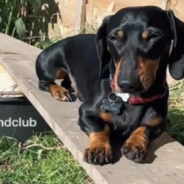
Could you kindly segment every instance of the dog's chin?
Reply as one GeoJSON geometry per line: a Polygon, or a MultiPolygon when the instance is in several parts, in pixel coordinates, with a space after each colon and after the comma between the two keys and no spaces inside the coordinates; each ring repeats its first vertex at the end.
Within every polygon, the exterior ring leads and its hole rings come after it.
{"type": "Polygon", "coordinates": [[[146,93],[150,88],[151,87],[146,88],[146,89],[141,86],[136,89],[134,90],[127,90],[125,91],[119,88],[120,89],[115,90],[117,94],[118,93],[127,93],[131,95],[132,96],[140,96],[142,94],[146,93]]]}

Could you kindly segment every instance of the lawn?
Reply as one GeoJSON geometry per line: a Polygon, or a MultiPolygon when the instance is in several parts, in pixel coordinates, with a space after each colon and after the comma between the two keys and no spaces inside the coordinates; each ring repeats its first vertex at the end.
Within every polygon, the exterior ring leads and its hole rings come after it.
{"type": "Polygon", "coordinates": [[[178,81],[171,84],[170,85],[170,89],[169,108],[169,112],[168,116],[170,120],[170,121],[167,128],[167,133],[179,142],[184,145],[184,81],[182,80],[183,81],[178,81]]]}
{"type": "Polygon", "coordinates": [[[92,183],[89,178],[78,164],[71,155],[61,143],[57,137],[51,132],[47,133],[41,134],[34,136],[23,145],[15,140],[11,138],[3,137],[5,138],[0,139],[0,184],[90,184],[92,183]]]}
{"type": "Polygon", "coordinates": [[[170,110],[169,115],[170,120],[169,124],[167,128],[167,133],[172,137],[182,144],[184,145],[184,109],[176,109],[178,108],[170,110]]]}

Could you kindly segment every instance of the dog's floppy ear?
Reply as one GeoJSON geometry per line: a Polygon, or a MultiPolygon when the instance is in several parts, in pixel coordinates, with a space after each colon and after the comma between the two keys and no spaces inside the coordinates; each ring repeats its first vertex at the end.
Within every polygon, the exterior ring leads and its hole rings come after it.
{"type": "Polygon", "coordinates": [[[99,58],[100,64],[100,71],[99,75],[103,74],[102,73],[103,68],[110,62],[111,56],[107,48],[107,43],[106,39],[107,35],[107,29],[108,23],[110,19],[111,15],[109,16],[104,17],[104,18],[100,27],[98,28],[96,36],[96,45],[97,53],[99,58]]]}
{"type": "Polygon", "coordinates": [[[166,11],[168,19],[169,19],[170,25],[171,30],[173,35],[173,39],[171,43],[170,53],[169,60],[169,70],[171,75],[175,80],[179,80],[184,78],[184,23],[175,16],[172,10],[167,10],[169,11],[166,11]]]}

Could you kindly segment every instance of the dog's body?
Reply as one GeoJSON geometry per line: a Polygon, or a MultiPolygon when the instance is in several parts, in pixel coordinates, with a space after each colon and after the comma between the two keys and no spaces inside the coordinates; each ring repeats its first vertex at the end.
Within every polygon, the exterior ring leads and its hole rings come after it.
{"type": "MultiPolygon", "coordinates": [[[[54,97],[58,100],[63,100],[60,98],[66,98],[65,94],[66,90],[61,91],[64,88],[59,88],[59,93],[55,92],[55,87],[57,88],[56,91],[57,91],[58,87],[54,81],[57,79],[64,79],[64,86],[69,89],[71,85],[77,93],[78,98],[82,101],[86,98],[90,89],[90,84],[94,84],[99,75],[100,64],[98,58],[95,45],[95,34],[80,34],[82,35],[73,36],[62,40],[52,45],[48,48],[41,52],[37,59],[36,66],[36,72],[39,79],[39,88],[46,91],[50,91],[54,97]],[[50,89],[48,88],[50,84],[50,89]]],[[[66,100],[70,100],[67,97],[66,100]]]]}
{"type": "Polygon", "coordinates": [[[137,162],[142,162],[147,154],[147,147],[149,143],[155,139],[165,130],[166,124],[168,93],[168,88],[166,80],[166,69],[168,64],[172,77],[179,80],[184,77],[184,48],[182,51],[183,44],[184,24],[174,16],[172,12],[167,12],[155,7],[149,6],[147,7],[125,8],[119,11],[114,15],[105,18],[96,35],[96,44],[94,35],[80,35],[61,41],[42,52],[38,58],[36,67],[40,88],[50,92],[54,98],[64,100],[70,99],[65,88],[57,86],[54,82],[55,79],[61,78],[72,81],[73,87],[78,94],[80,99],[84,101],[79,110],[79,127],[89,135],[89,144],[85,151],[84,158],[86,162],[97,164],[103,164],[111,162],[112,158],[112,151],[109,138],[111,132],[128,137],[123,146],[123,153],[127,158],[137,162]],[[124,97],[128,95],[128,100],[124,97]]]}

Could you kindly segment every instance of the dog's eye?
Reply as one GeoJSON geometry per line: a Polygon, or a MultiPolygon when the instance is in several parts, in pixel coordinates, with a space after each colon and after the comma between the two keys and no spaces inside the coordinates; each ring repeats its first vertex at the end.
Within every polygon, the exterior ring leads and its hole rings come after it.
{"type": "Polygon", "coordinates": [[[160,38],[161,38],[161,34],[157,32],[152,32],[154,33],[150,33],[148,37],[149,40],[156,40],[160,38]]]}
{"type": "Polygon", "coordinates": [[[111,36],[109,36],[108,39],[112,41],[116,41],[117,39],[117,37],[113,35],[111,36]]]}

